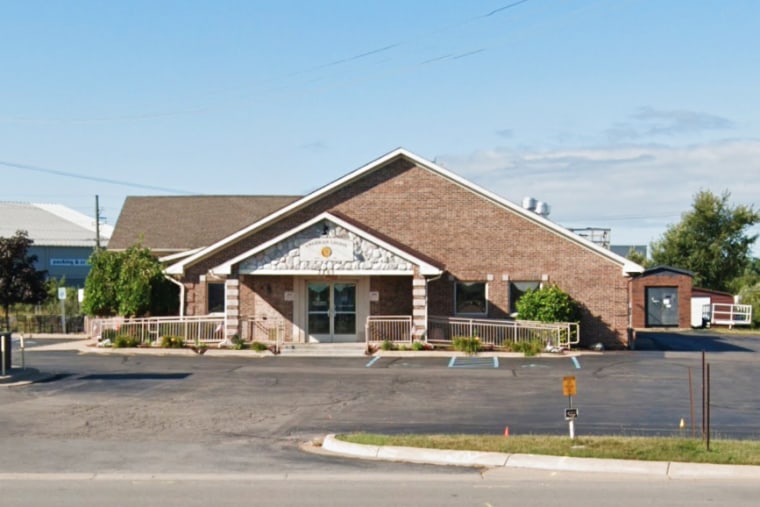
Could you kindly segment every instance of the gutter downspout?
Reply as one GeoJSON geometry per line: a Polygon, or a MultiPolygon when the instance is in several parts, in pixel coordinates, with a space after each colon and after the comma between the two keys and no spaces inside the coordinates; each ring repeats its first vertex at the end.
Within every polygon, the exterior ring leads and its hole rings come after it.
{"type": "Polygon", "coordinates": [[[179,317],[184,317],[185,313],[185,294],[186,288],[183,284],[172,277],[168,275],[163,275],[166,279],[176,285],[180,287],[180,308],[179,306],[180,313],[179,317]]]}

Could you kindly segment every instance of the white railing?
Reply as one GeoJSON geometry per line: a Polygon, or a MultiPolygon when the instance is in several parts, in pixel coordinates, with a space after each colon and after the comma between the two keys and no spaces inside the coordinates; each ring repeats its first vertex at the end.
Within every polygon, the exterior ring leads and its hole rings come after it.
{"type": "Polygon", "coordinates": [[[547,323],[531,321],[487,319],[477,319],[431,316],[428,320],[428,340],[434,342],[450,342],[455,337],[473,337],[477,336],[484,345],[491,345],[495,347],[502,347],[509,343],[514,343],[530,341],[539,341],[544,344],[549,344],[561,348],[568,348],[579,343],[579,325],[575,323],[547,323]]]}
{"type": "Polygon", "coordinates": [[[367,344],[372,343],[379,343],[387,341],[394,343],[410,343],[413,341],[412,330],[412,316],[369,316],[365,324],[365,340],[367,344]]]}
{"type": "Polygon", "coordinates": [[[257,342],[274,344],[279,351],[283,343],[293,342],[292,330],[292,326],[287,326],[285,319],[258,317],[242,317],[240,320],[240,338],[246,342],[257,342]]]}
{"type": "Polygon", "coordinates": [[[104,331],[114,330],[114,335],[128,335],[139,339],[144,343],[159,342],[165,336],[179,336],[188,344],[197,343],[214,343],[222,341],[224,337],[224,316],[202,316],[131,318],[120,317],[88,319],[86,330],[89,336],[102,339],[104,331]]]}
{"type": "Polygon", "coordinates": [[[735,325],[751,325],[752,321],[752,305],[715,303],[710,305],[704,305],[703,310],[703,315],[710,315],[710,324],[725,325],[732,327],[735,325]]]}

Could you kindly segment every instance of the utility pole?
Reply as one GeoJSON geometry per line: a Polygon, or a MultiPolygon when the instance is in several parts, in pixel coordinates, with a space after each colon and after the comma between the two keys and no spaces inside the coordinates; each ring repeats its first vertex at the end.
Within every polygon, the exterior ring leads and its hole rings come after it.
{"type": "Polygon", "coordinates": [[[99,228],[100,220],[99,197],[97,194],[95,197],[95,217],[96,239],[96,250],[100,250],[101,247],[100,242],[100,226],[99,228]]]}

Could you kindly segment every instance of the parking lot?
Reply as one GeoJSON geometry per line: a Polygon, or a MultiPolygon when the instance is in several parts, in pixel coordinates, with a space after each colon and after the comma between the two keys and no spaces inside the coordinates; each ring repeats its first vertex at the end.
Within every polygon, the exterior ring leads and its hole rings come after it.
{"type": "MultiPolygon", "coordinates": [[[[572,404],[579,409],[576,434],[687,435],[701,428],[701,352],[684,350],[623,351],[567,357],[488,357],[456,358],[444,353],[437,357],[369,357],[325,358],[276,356],[268,358],[110,354],[79,354],[73,351],[27,350],[27,365],[55,374],[49,381],[24,387],[0,389],[3,419],[1,437],[0,470],[56,470],[63,459],[73,470],[121,470],[124,466],[155,470],[262,470],[278,467],[299,470],[320,467],[339,469],[347,463],[302,453],[297,445],[331,432],[454,433],[502,434],[508,426],[512,435],[528,433],[567,434],[564,410],[570,402],[563,394],[563,377],[574,376],[578,388],[572,404]]],[[[712,426],[715,437],[759,438],[760,434],[760,400],[756,393],[760,339],[746,337],[720,340],[724,351],[705,353],[712,370],[712,426]]],[[[360,466],[394,466],[367,463],[360,466]]]]}

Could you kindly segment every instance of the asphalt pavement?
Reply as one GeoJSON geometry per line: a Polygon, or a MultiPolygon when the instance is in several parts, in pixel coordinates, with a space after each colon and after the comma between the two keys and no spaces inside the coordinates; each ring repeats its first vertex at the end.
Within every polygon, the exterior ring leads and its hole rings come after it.
{"type": "MultiPolygon", "coordinates": [[[[510,467],[574,471],[631,473],[666,477],[674,479],[725,478],[742,479],[760,479],[759,467],[669,463],[653,463],[544,456],[510,455],[494,453],[471,453],[459,451],[438,451],[390,447],[378,448],[345,443],[328,434],[324,439],[321,447],[312,449],[338,456],[371,460],[390,460],[394,462],[473,467],[510,467]]],[[[603,378],[610,365],[609,360],[601,362],[605,355],[619,358],[616,374],[611,379],[620,374],[620,365],[631,359],[631,353],[593,353],[572,361],[567,358],[562,363],[556,362],[560,375],[571,372],[582,364],[589,368],[596,368],[595,374],[603,378]]],[[[53,380],[62,373],[46,368],[13,368],[6,377],[0,379],[0,386],[19,387],[53,380]]],[[[31,344],[29,351],[94,353],[93,342],[85,339],[69,340],[58,337],[40,338],[31,344]]],[[[398,369],[414,369],[421,362],[429,367],[437,359],[424,359],[418,353],[406,353],[367,358],[365,368],[398,369]]],[[[741,358],[745,361],[756,361],[757,341],[746,341],[732,344],[730,339],[711,336],[710,343],[718,346],[724,358],[733,353],[742,353],[741,358]]],[[[680,336],[657,335],[649,338],[655,344],[655,352],[676,353],[675,358],[679,360],[678,352],[687,352],[680,336]]],[[[192,357],[193,352],[143,349],[132,351],[98,349],[97,354],[117,357],[124,354],[137,354],[147,356],[163,354],[192,357]]],[[[521,361],[519,375],[545,374],[548,367],[537,361],[521,361]]],[[[221,357],[252,357],[250,351],[213,351],[221,357]]],[[[635,363],[630,373],[637,367],[648,366],[648,361],[635,363]]],[[[339,363],[321,362],[322,368],[339,363]]],[[[492,361],[484,366],[489,368],[496,362],[492,361]]],[[[265,362],[256,363],[262,366],[272,364],[265,362]]],[[[298,357],[292,357],[292,363],[296,364],[298,357]]],[[[502,361],[510,358],[504,355],[502,361]]],[[[449,359],[449,369],[453,365],[449,359]]]]}

